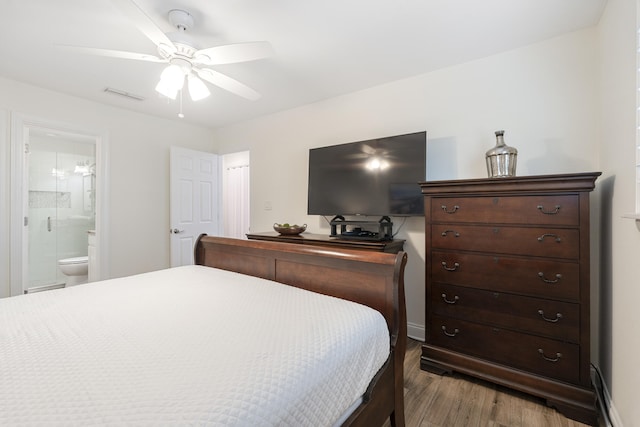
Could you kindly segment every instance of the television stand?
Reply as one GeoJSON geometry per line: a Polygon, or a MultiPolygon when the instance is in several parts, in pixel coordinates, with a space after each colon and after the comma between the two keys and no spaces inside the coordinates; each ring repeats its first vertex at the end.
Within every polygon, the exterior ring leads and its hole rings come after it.
{"type": "Polygon", "coordinates": [[[398,239],[373,241],[369,240],[363,240],[347,239],[331,237],[325,234],[316,234],[304,232],[298,235],[281,235],[273,230],[272,232],[252,233],[245,234],[249,240],[258,240],[271,241],[329,247],[382,252],[393,253],[397,253],[402,250],[405,240],[398,239]]]}
{"type": "Polygon", "coordinates": [[[369,221],[347,220],[341,215],[337,215],[330,221],[331,231],[330,236],[345,239],[378,241],[385,240],[393,240],[392,228],[393,224],[388,216],[384,216],[378,221],[369,221]]]}

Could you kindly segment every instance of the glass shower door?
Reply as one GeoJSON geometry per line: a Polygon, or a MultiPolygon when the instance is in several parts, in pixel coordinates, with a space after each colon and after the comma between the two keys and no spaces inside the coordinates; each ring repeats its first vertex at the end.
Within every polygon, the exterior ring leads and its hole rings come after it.
{"type": "Polygon", "coordinates": [[[88,230],[95,229],[95,203],[91,203],[95,189],[95,146],[86,143],[48,139],[40,137],[30,139],[27,165],[28,187],[28,281],[25,288],[34,291],[39,287],[62,286],[68,278],[59,270],[58,261],[62,259],[88,255],[88,230]],[[87,200],[87,194],[92,196],[87,200]]]}
{"type": "Polygon", "coordinates": [[[58,181],[61,177],[62,171],[58,166],[56,151],[49,151],[38,149],[37,145],[29,152],[28,170],[29,181],[28,196],[28,268],[29,276],[28,289],[32,288],[57,284],[63,282],[58,268],[57,245],[57,211],[59,203],[64,203],[64,194],[58,191],[58,181]]]}

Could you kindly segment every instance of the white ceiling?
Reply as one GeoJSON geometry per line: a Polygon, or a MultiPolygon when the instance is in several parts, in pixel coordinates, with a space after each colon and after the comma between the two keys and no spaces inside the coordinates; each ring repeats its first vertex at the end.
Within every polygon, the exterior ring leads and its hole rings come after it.
{"type": "Polygon", "coordinates": [[[83,46],[157,54],[154,44],[108,0],[0,0],[0,76],[119,107],[209,127],[215,127],[287,109],[480,58],[597,24],[607,0],[234,0],[134,0],[164,32],[174,31],[167,19],[167,11],[178,8],[189,11],[195,17],[195,26],[190,32],[201,44],[200,48],[250,41],[269,41],[275,52],[274,58],[211,67],[244,83],[263,94],[259,100],[251,101],[212,87],[212,97],[196,102],[184,97],[184,119],[177,119],[179,101],[168,101],[154,91],[164,64],[78,54],[56,48],[55,44],[83,46]],[[104,92],[106,86],[144,97],[143,101],[132,100],[104,92]]]}

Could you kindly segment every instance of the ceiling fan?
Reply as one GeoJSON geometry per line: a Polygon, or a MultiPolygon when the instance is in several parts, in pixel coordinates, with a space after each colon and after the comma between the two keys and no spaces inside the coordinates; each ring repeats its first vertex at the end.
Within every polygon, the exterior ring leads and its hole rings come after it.
{"type": "Polygon", "coordinates": [[[87,47],[58,45],[58,47],[82,53],[125,59],[148,61],[168,64],[162,74],[155,90],[173,100],[181,90],[186,80],[190,96],[194,101],[207,97],[210,93],[203,80],[246,99],[255,100],[260,99],[260,94],[253,89],[238,81],[206,66],[250,61],[270,57],[273,53],[269,42],[250,42],[217,46],[201,49],[196,48],[197,44],[186,31],[194,25],[193,16],[186,11],[179,9],[169,10],[169,21],[178,31],[165,34],[133,0],[110,0],[114,5],[137,26],[139,30],[157,46],[157,55],[87,47]]]}

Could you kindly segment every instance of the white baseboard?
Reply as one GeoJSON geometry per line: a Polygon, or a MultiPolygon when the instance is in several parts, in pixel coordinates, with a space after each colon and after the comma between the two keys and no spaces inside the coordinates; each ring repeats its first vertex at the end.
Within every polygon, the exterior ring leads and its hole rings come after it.
{"type": "Polygon", "coordinates": [[[607,411],[609,420],[612,427],[623,427],[623,425],[619,415],[612,401],[607,385],[603,383],[602,385],[604,401],[605,410],[607,411]]]}
{"type": "Polygon", "coordinates": [[[423,341],[425,340],[425,326],[408,322],[407,325],[407,333],[408,337],[416,340],[423,341]]]}

